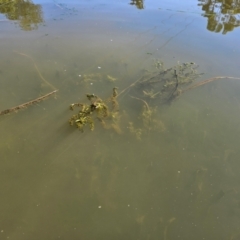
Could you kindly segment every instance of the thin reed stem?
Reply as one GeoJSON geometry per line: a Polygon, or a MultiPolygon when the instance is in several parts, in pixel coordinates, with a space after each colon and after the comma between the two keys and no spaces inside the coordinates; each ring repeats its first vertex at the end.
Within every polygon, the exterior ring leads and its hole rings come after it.
{"type": "Polygon", "coordinates": [[[56,90],[56,88],[43,77],[38,67],[37,66],[37,65],[32,57],[24,53],[19,52],[14,50],[13,52],[17,53],[18,54],[26,57],[30,59],[33,63],[34,67],[39,75],[39,76],[43,82],[44,82],[54,90],[56,90]]]}

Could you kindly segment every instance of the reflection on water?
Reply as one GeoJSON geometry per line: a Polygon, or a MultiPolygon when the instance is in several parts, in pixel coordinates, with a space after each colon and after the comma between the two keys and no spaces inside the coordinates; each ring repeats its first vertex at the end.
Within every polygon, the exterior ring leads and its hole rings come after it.
{"type": "Polygon", "coordinates": [[[198,14],[153,10],[136,11],[127,0],[125,5],[99,5],[98,1],[85,2],[57,6],[53,4],[42,4],[42,10],[55,18],[46,18],[46,26],[39,26],[37,31],[27,32],[19,30],[6,21],[0,23],[6,34],[0,40],[0,51],[2,59],[0,63],[0,111],[24,103],[58,89],[56,95],[14,113],[0,116],[0,240],[80,239],[89,240],[134,240],[189,240],[240,240],[240,166],[239,159],[240,113],[239,80],[224,78],[201,85],[202,81],[217,76],[239,76],[239,47],[228,43],[238,41],[237,30],[227,38],[206,32],[204,19],[198,14]],[[78,106],[71,112],[68,106],[73,103],[82,103],[86,105],[85,112],[78,118],[84,123],[83,132],[68,124],[68,119],[79,112],[78,106]],[[104,125],[96,112],[102,106],[100,98],[107,104],[110,114],[104,125]],[[199,87],[181,93],[193,80],[199,87]],[[94,130],[84,121],[90,116],[94,121],[94,130]],[[117,104],[114,100],[114,86],[118,92],[117,104]],[[63,13],[67,13],[62,21],[58,20],[63,13]],[[73,6],[77,9],[71,14],[73,6]]]}
{"type": "Polygon", "coordinates": [[[6,17],[10,20],[18,20],[18,22],[20,26],[23,30],[27,30],[27,31],[36,29],[38,28],[38,24],[43,22],[41,6],[39,5],[34,4],[31,0],[1,0],[0,3],[0,13],[5,14],[6,17]]]}
{"type": "Polygon", "coordinates": [[[143,9],[144,7],[144,1],[142,0],[131,0],[130,5],[134,5],[139,9],[143,9]]]}
{"type": "MultiPolygon", "coordinates": [[[[240,2],[237,0],[198,0],[198,6],[201,6],[204,12],[206,12],[202,15],[208,19],[207,30],[218,33],[226,34],[231,31],[240,26],[240,2]]],[[[183,6],[176,4],[175,6],[174,1],[168,6],[167,10],[173,11],[190,12],[187,5],[183,6]]],[[[139,9],[143,9],[145,8],[144,4],[144,0],[131,0],[130,4],[135,6],[139,9]]],[[[158,6],[155,2],[157,8],[163,7],[159,1],[158,6]]],[[[152,5],[147,2],[146,1],[145,5],[152,5]]]]}
{"type": "Polygon", "coordinates": [[[202,10],[206,12],[205,13],[204,16],[208,18],[208,22],[207,27],[208,30],[216,33],[221,32],[224,34],[234,30],[235,27],[239,27],[240,25],[240,4],[239,0],[216,0],[218,1],[212,0],[199,0],[199,5],[202,6],[202,10]]]}

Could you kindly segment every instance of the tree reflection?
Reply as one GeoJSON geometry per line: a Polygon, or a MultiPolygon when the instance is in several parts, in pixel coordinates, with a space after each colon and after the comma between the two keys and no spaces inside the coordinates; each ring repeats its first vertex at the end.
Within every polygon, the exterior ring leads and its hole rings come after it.
{"type": "Polygon", "coordinates": [[[130,5],[134,5],[139,9],[143,9],[144,7],[144,5],[143,0],[131,0],[130,5]]]}
{"type": "Polygon", "coordinates": [[[204,16],[208,18],[207,30],[211,31],[216,32],[223,32],[221,33],[225,34],[228,32],[233,31],[234,28],[240,26],[240,0],[198,0],[200,3],[197,5],[202,6],[202,10],[206,12],[205,13],[204,16]]]}
{"type": "Polygon", "coordinates": [[[39,23],[43,22],[42,14],[42,10],[40,5],[33,4],[31,0],[0,0],[0,13],[5,14],[6,17],[10,20],[18,20],[19,22],[20,27],[24,30],[30,30],[37,29],[39,23]]]}

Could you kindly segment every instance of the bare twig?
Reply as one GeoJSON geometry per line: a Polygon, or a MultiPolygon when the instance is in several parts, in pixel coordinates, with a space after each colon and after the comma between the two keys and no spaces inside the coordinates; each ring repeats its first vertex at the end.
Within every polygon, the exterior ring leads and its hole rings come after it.
{"type": "Polygon", "coordinates": [[[0,115],[4,115],[9,113],[14,112],[21,109],[25,108],[29,106],[37,103],[45,99],[49,96],[57,92],[59,90],[55,90],[45,95],[38,98],[22,104],[9,109],[4,110],[0,112],[0,115]]]}
{"type": "Polygon", "coordinates": [[[24,56],[28,58],[32,61],[34,66],[42,81],[44,82],[54,90],[56,90],[56,88],[43,77],[36,64],[33,58],[30,56],[24,53],[19,52],[14,50],[14,52],[20,55],[24,56]]]}
{"type": "Polygon", "coordinates": [[[136,97],[130,96],[130,97],[138,100],[143,102],[147,108],[148,111],[150,111],[150,109],[148,103],[144,100],[136,97]]]}
{"type": "Polygon", "coordinates": [[[141,77],[134,82],[124,89],[119,93],[118,93],[117,97],[118,97],[122,94],[127,90],[132,87],[136,85],[136,83],[137,83],[143,78],[141,77]]]}
{"type": "Polygon", "coordinates": [[[182,93],[195,88],[206,84],[216,80],[225,79],[233,79],[240,80],[240,78],[235,77],[223,76],[218,76],[216,77],[210,78],[198,83],[193,85],[189,87],[183,91],[182,92],[182,93]]]}

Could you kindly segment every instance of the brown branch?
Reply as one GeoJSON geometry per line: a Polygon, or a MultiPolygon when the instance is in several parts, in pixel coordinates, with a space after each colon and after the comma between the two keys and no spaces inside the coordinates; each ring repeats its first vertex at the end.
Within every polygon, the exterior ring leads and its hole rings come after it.
{"type": "Polygon", "coordinates": [[[118,93],[117,97],[118,97],[122,94],[127,90],[132,87],[136,85],[136,83],[137,83],[143,78],[141,77],[134,82],[124,89],[119,93],[118,93]]]}
{"type": "Polygon", "coordinates": [[[0,115],[4,115],[9,113],[14,112],[21,109],[25,108],[29,106],[37,103],[45,99],[49,96],[57,92],[59,90],[55,90],[45,95],[38,98],[22,104],[9,109],[4,110],[0,112],[0,115]]]}
{"type": "Polygon", "coordinates": [[[136,97],[130,96],[130,97],[138,100],[143,102],[147,108],[148,111],[150,111],[150,109],[148,103],[144,100],[136,97]]]}
{"type": "Polygon", "coordinates": [[[39,75],[39,76],[43,82],[44,82],[53,89],[56,90],[56,88],[43,77],[34,60],[32,57],[24,53],[19,52],[14,50],[13,52],[17,53],[18,54],[26,57],[30,59],[33,63],[34,67],[39,75]]]}
{"type": "Polygon", "coordinates": [[[193,85],[189,87],[183,91],[182,92],[182,93],[195,88],[206,84],[216,80],[225,79],[233,79],[240,80],[240,78],[235,77],[223,76],[218,76],[216,77],[210,78],[198,83],[193,85]]]}

